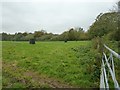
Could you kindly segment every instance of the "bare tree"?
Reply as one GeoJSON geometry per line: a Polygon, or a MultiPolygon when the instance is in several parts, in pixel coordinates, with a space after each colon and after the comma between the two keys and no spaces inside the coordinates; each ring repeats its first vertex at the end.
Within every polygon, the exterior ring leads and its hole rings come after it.
{"type": "Polygon", "coordinates": [[[118,12],[120,12],[120,1],[118,1],[118,12]]]}
{"type": "Polygon", "coordinates": [[[110,12],[120,12],[120,1],[119,1],[112,7],[114,8],[110,9],[110,12]]]}

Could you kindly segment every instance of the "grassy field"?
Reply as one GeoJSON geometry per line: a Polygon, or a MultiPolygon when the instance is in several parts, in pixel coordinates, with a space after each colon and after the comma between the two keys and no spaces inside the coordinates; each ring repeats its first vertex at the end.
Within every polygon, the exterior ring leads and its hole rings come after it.
{"type": "Polygon", "coordinates": [[[3,77],[3,86],[4,88],[9,87],[9,88],[20,87],[41,87],[43,88],[52,87],[98,87],[98,82],[94,81],[93,78],[92,70],[91,66],[95,65],[94,64],[93,62],[95,58],[94,55],[95,53],[92,51],[91,46],[91,42],[89,41],[70,41],[66,43],[65,43],[61,41],[51,42],[36,42],[36,44],[35,45],[31,45],[27,42],[15,42],[5,41],[7,42],[2,42],[2,49],[3,77]]]}

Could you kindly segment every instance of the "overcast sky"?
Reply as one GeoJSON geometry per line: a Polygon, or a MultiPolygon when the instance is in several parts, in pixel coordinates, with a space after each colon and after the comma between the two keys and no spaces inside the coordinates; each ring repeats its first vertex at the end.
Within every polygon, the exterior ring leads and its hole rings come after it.
{"type": "Polygon", "coordinates": [[[20,32],[32,32],[37,31],[43,29],[47,31],[47,32],[58,33],[60,34],[61,33],[71,27],[81,27],[85,30],[88,30],[89,26],[93,23],[95,19],[100,13],[104,13],[109,11],[109,9],[112,9],[116,2],[117,1],[109,0],[104,1],[102,0],[97,0],[97,2],[94,0],[88,0],[90,1],[84,0],[60,0],[62,1],[54,0],[40,0],[42,1],[32,0],[26,1],[18,0],[18,2],[17,2],[14,0],[10,1],[12,0],[5,0],[3,3],[3,0],[0,4],[2,4],[1,7],[2,10],[0,12],[2,20],[2,30],[1,32],[11,33],[20,32]]]}

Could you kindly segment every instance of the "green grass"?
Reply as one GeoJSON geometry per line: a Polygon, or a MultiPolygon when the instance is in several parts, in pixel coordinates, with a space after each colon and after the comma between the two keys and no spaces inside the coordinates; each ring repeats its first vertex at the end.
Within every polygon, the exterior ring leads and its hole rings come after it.
{"type": "MultiPolygon", "coordinates": [[[[14,42],[11,41],[7,42],[2,42],[2,57],[3,62],[12,64],[23,69],[23,73],[25,69],[26,70],[31,70],[35,72],[37,72],[48,77],[51,77],[55,79],[69,84],[76,87],[98,87],[98,85],[94,84],[95,81],[93,80],[92,67],[90,66],[94,65],[93,60],[94,62],[94,53],[91,49],[91,42],[89,41],[70,41],[66,43],[62,42],[63,41],[49,42],[36,42],[36,44],[35,45],[31,45],[27,42],[14,42]]],[[[10,87],[23,87],[25,86],[20,83],[17,83],[17,82],[10,87]]],[[[8,78],[3,78],[4,85],[6,85],[6,79],[8,79],[8,81],[11,81],[10,80],[9,76],[8,78]]],[[[12,73],[14,74],[14,70],[13,72],[11,70],[11,74],[12,73]]],[[[22,69],[21,72],[22,74],[22,69]]],[[[7,82],[9,83],[11,82],[7,82]]]]}

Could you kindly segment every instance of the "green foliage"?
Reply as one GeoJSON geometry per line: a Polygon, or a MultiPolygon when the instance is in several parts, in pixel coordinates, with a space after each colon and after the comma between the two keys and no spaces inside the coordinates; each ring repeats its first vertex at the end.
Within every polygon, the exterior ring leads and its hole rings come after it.
{"type": "Polygon", "coordinates": [[[0,38],[1,36],[0,40],[1,39],[4,41],[9,41],[13,40],[14,36],[15,35],[11,35],[3,32],[4,33],[0,34],[0,38]]]}
{"type": "Polygon", "coordinates": [[[94,55],[95,58],[93,62],[94,62],[93,71],[93,78],[94,76],[93,80],[97,81],[96,85],[99,85],[100,78],[101,70],[101,63],[103,51],[104,50],[103,46],[104,42],[103,41],[101,37],[100,39],[99,35],[97,38],[96,36],[93,40],[92,38],[92,50],[95,54],[94,55]]]}
{"type": "Polygon", "coordinates": [[[97,50],[97,52],[102,54],[103,50],[103,46],[104,42],[103,42],[102,38],[100,38],[99,36],[93,39],[92,40],[92,45],[93,49],[97,50]]]}
{"type": "Polygon", "coordinates": [[[68,32],[67,31],[63,32],[59,37],[59,40],[65,40],[63,41],[68,40],[68,32]]]}
{"type": "Polygon", "coordinates": [[[20,33],[16,33],[12,35],[13,34],[2,33],[2,40],[4,41],[8,41],[12,40],[17,41],[27,41],[34,38],[35,39],[38,41],[64,41],[68,40],[71,41],[84,40],[88,40],[89,39],[88,34],[87,32],[84,32],[82,28],[77,28],[79,29],[75,28],[77,29],[71,29],[67,31],[66,31],[59,35],[60,34],[47,33],[47,32],[43,30],[39,31],[35,31],[34,33],[28,33],[26,32],[22,33],[18,32],[20,33]]]}
{"type": "Polygon", "coordinates": [[[32,39],[34,39],[34,35],[33,34],[29,34],[25,36],[24,39],[26,41],[32,39]]]}
{"type": "Polygon", "coordinates": [[[78,28],[73,29],[72,27],[70,30],[64,32],[59,36],[59,40],[63,40],[74,41],[85,40],[89,40],[89,37],[87,32],[84,32],[82,28],[76,29],[78,28]]]}
{"type": "Polygon", "coordinates": [[[43,30],[39,31],[35,31],[34,33],[34,37],[37,38],[41,37],[42,36],[47,32],[43,30]]]}
{"type": "Polygon", "coordinates": [[[89,34],[91,38],[94,38],[98,36],[101,37],[103,36],[109,38],[111,40],[112,39],[117,40],[119,37],[118,31],[120,31],[118,29],[120,28],[118,28],[119,24],[118,22],[120,21],[118,21],[119,19],[118,20],[119,16],[118,12],[108,12],[110,13],[106,13],[98,15],[97,19],[96,20],[90,27],[88,31],[89,34]]]}
{"type": "Polygon", "coordinates": [[[15,33],[15,35],[13,39],[14,40],[16,41],[20,41],[22,37],[22,33],[15,33]]]}

